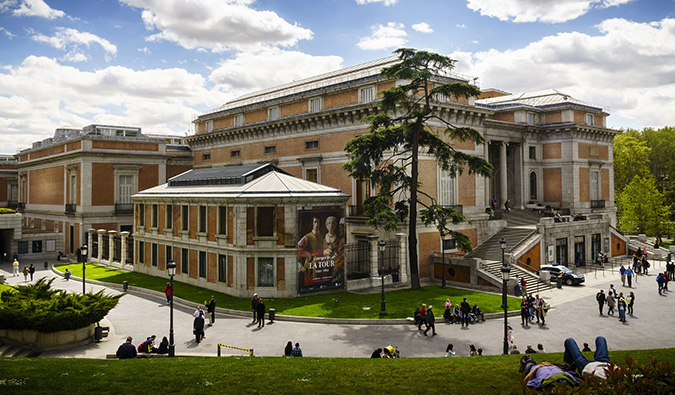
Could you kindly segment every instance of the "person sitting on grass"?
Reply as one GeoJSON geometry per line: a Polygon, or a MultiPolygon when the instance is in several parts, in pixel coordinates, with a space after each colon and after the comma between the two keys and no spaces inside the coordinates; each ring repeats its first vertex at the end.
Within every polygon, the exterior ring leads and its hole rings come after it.
{"type": "Polygon", "coordinates": [[[454,347],[452,343],[449,343],[446,348],[446,352],[445,357],[450,357],[455,355],[455,353],[453,350],[454,347]]]}
{"type": "Polygon", "coordinates": [[[575,386],[578,384],[578,380],[570,373],[548,362],[542,362],[541,364],[537,365],[533,358],[527,354],[520,358],[520,367],[519,371],[524,375],[523,383],[525,383],[528,388],[539,389],[546,388],[557,383],[565,383],[571,386],[575,386]]]}
{"type": "Polygon", "coordinates": [[[525,351],[525,354],[530,354],[537,353],[536,350],[533,349],[531,344],[527,344],[527,347],[525,351]]]}
{"type": "Polygon", "coordinates": [[[137,351],[135,347],[132,343],[132,337],[128,336],[125,343],[121,344],[118,349],[115,356],[119,359],[133,359],[137,357],[137,351]]]}
{"type": "Polygon", "coordinates": [[[474,304],[474,305],[472,309],[472,313],[475,320],[477,321],[480,319],[481,321],[485,321],[484,318],[484,314],[481,310],[478,304],[474,304]]]}
{"type": "Polygon", "coordinates": [[[156,352],[159,354],[168,354],[169,352],[169,342],[166,336],[164,336],[158,347],[156,352]]]}

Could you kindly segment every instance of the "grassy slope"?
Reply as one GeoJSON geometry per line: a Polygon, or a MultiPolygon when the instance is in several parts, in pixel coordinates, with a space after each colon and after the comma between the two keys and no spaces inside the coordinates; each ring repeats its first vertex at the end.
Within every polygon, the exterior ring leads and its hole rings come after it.
{"type": "MultiPolygon", "coordinates": [[[[142,360],[28,359],[0,358],[0,393],[60,394],[131,393],[182,393],[186,394],[227,393],[343,393],[438,393],[483,394],[504,393],[510,389],[518,391],[520,387],[518,369],[519,355],[499,356],[383,360],[335,358],[262,358],[258,357],[188,358],[142,360]]],[[[625,367],[624,356],[628,355],[647,363],[647,356],[655,356],[660,360],[675,361],[675,349],[616,351],[610,352],[610,358],[625,367]]],[[[533,355],[536,361],[561,362],[563,353],[533,355]]]]}
{"type": "MultiPolygon", "coordinates": [[[[381,294],[377,293],[373,294],[358,294],[347,292],[307,296],[289,299],[276,298],[265,300],[266,307],[275,309],[277,313],[290,315],[337,318],[379,318],[381,294]],[[334,302],[337,297],[340,303],[334,302]],[[365,311],[363,307],[370,307],[365,311]]],[[[442,318],[445,300],[449,297],[453,304],[459,304],[464,296],[472,304],[477,302],[485,313],[501,311],[501,295],[488,294],[480,292],[448,288],[443,290],[438,286],[428,286],[416,291],[405,289],[386,292],[386,306],[388,314],[387,318],[404,318],[412,316],[415,308],[423,303],[434,305],[434,311],[437,318],[442,318]]],[[[166,279],[135,272],[126,272],[104,266],[87,263],[86,278],[120,284],[124,281],[128,281],[129,285],[162,291],[167,281],[166,279]]],[[[217,306],[221,307],[246,311],[250,310],[250,298],[239,298],[175,281],[174,287],[176,297],[198,303],[208,300],[212,294],[216,296],[217,306]]],[[[81,264],[56,265],[62,273],[67,268],[77,277],[82,276],[81,264]]],[[[509,298],[510,310],[516,310],[520,307],[518,298],[509,298]]]]}

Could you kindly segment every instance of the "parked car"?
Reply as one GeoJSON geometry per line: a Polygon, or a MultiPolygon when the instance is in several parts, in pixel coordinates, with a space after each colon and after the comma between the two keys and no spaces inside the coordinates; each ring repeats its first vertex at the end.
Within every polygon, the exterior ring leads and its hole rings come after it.
{"type": "Polygon", "coordinates": [[[586,281],[584,275],[576,273],[565,266],[559,265],[542,265],[538,271],[548,271],[550,274],[550,281],[555,282],[558,276],[562,274],[563,278],[563,283],[567,285],[578,285],[586,281]]]}

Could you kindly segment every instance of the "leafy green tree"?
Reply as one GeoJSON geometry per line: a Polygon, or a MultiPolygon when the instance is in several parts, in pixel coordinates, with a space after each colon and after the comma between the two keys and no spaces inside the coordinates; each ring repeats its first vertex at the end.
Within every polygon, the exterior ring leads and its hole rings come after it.
{"type": "Polygon", "coordinates": [[[651,150],[642,139],[638,131],[628,131],[616,136],[613,143],[614,158],[614,173],[615,195],[619,196],[626,186],[632,181],[635,176],[644,177],[648,177],[650,173],[649,164],[649,155],[651,150]]]}
{"type": "Polygon", "coordinates": [[[472,141],[478,145],[486,143],[483,137],[476,129],[455,126],[432,111],[431,103],[439,95],[456,98],[477,96],[480,92],[475,86],[442,78],[454,67],[455,60],[441,55],[412,49],[403,48],[395,51],[401,62],[382,70],[381,74],[392,80],[399,81],[399,85],[384,91],[379,113],[365,118],[363,122],[370,122],[369,133],[357,137],[347,143],[345,149],[352,157],[343,167],[355,179],[370,179],[376,192],[364,202],[364,212],[369,224],[390,231],[398,231],[400,223],[408,219],[408,247],[412,289],[420,289],[417,248],[417,230],[418,204],[423,207],[420,211],[421,220],[426,225],[434,225],[439,231],[452,236],[457,242],[459,248],[465,251],[471,251],[471,243],[468,237],[460,232],[448,230],[448,223],[458,224],[466,218],[455,209],[438,205],[436,198],[425,193],[419,181],[418,163],[420,150],[436,159],[438,166],[453,175],[465,171],[487,177],[491,176],[492,166],[482,158],[466,154],[453,148],[447,141],[472,141]],[[431,121],[440,126],[447,140],[439,133],[434,133],[427,124],[431,121]]]}
{"type": "Polygon", "coordinates": [[[673,191],[672,182],[671,178],[675,175],[675,155],[672,154],[675,152],[675,128],[671,127],[665,127],[655,130],[651,128],[647,128],[642,131],[642,136],[643,140],[650,149],[649,156],[649,168],[651,173],[655,179],[656,185],[659,191],[664,194],[667,203],[672,205],[675,201],[675,195],[673,191]]]}
{"type": "Polygon", "coordinates": [[[635,176],[631,182],[624,188],[623,192],[619,195],[617,203],[618,211],[618,228],[623,232],[633,234],[640,233],[644,233],[650,236],[658,236],[662,234],[666,231],[667,224],[666,219],[668,215],[670,207],[665,204],[664,197],[657,189],[654,178],[650,177],[643,177],[635,176]]]}

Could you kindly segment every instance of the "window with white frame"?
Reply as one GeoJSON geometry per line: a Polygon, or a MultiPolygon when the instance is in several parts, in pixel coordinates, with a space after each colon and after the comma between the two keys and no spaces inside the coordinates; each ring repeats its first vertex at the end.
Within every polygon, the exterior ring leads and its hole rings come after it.
{"type": "Polygon", "coordinates": [[[275,154],[276,152],[276,146],[274,145],[272,146],[265,146],[264,149],[264,153],[267,154],[275,154]]]}
{"type": "Polygon", "coordinates": [[[226,235],[227,233],[227,219],[228,221],[227,207],[225,206],[219,206],[218,209],[218,225],[217,223],[218,230],[218,234],[221,235],[226,235]]]}
{"type": "Polygon", "coordinates": [[[226,283],[227,281],[227,256],[222,254],[218,254],[218,281],[221,282],[226,283]]]}
{"type": "Polygon", "coordinates": [[[257,285],[260,287],[270,287],[274,286],[274,258],[258,258],[258,278],[257,285]]]}
{"type": "Polygon", "coordinates": [[[457,250],[456,240],[450,236],[445,235],[441,237],[441,250],[444,252],[452,252],[457,250]]]}
{"type": "Polygon", "coordinates": [[[256,235],[263,237],[269,237],[274,236],[275,207],[257,207],[256,230],[256,235]]]}
{"type": "Polygon", "coordinates": [[[311,150],[318,149],[319,147],[319,142],[320,141],[316,140],[305,141],[305,149],[307,150],[311,150]]]}
{"type": "Polygon", "coordinates": [[[315,183],[319,183],[318,170],[317,168],[309,168],[305,169],[305,180],[307,180],[315,183]]]}
{"type": "Polygon", "coordinates": [[[144,227],[145,225],[145,204],[141,203],[139,204],[138,205],[138,226],[140,227],[144,227]]]}
{"type": "Polygon", "coordinates": [[[444,103],[449,101],[448,98],[448,96],[442,93],[438,93],[435,95],[436,101],[444,103]]]}
{"type": "Polygon", "coordinates": [[[537,183],[537,176],[535,172],[531,172],[530,175],[530,198],[532,201],[536,201],[538,196],[537,191],[538,190],[537,183]]]}
{"type": "Polygon", "coordinates": [[[238,114],[234,116],[234,125],[235,127],[239,127],[244,125],[244,115],[242,114],[238,114]]]}
{"type": "Polygon", "coordinates": [[[207,256],[205,251],[199,251],[198,256],[198,271],[199,277],[204,278],[208,277],[207,276],[207,256]]]}
{"type": "Polygon", "coordinates": [[[158,244],[154,243],[152,243],[151,246],[151,262],[152,266],[158,266],[158,244]]]}
{"type": "Polygon", "coordinates": [[[181,273],[186,274],[190,273],[189,272],[189,249],[183,248],[181,248],[181,273]]]}
{"type": "Polygon", "coordinates": [[[203,205],[199,206],[198,227],[198,232],[202,233],[206,233],[207,231],[207,206],[203,205]]]}
{"type": "Polygon", "coordinates": [[[600,200],[600,172],[596,170],[590,170],[590,180],[589,184],[590,190],[590,200],[600,200]]]}
{"type": "Polygon", "coordinates": [[[275,120],[279,119],[279,107],[277,106],[273,107],[270,107],[268,110],[268,120],[272,121],[275,120]]]}
{"type": "Polygon", "coordinates": [[[181,230],[184,231],[188,231],[189,229],[189,205],[183,205],[181,208],[181,225],[182,223],[181,230]]]}
{"type": "Polygon", "coordinates": [[[527,115],[527,123],[530,125],[534,125],[536,122],[536,114],[531,112],[528,112],[527,115]]]}
{"type": "Polygon", "coordinates": [[[138,246],[138,262],[141,263],[145,263],[145,244],[143,241],[139,241],[138,246]]]}
{"type": "Polygon", "coordinates": [[[529,149],[529,159],[534,160],[536,160],[536,147],[534,146],[530,146],[529,149]]]}
{"type": "Polygon", "coordinates": [[[173,247],[169,245],[165,246],[165,253],[166,261],[167,263],[173,260],[173,247]]]}
{"type": "Polygon", "coordinates": [[[125,165],[113,165],[114,172],[115,188],[115,194],[116,204],[128,205],[132,204],[131,196],[138,192],[138,174],[140,170],[141,166],[125,165]]]}
{"type": "Polygon", "coordinates": [[[77,171],[72,169],[69,173],[69,178],[70,182],[69,188],[70,186],[69,195],[69,204],[76,204],[77,202],[77,171]]]}
{"type": "Polygon", "coordinates": [[[319,112],[323,110],[323,105],[322,98],[318,97],[320,98],[314,98],[309,100],[309,111],[310,113],[314,113],[319,112]]]}
{"type": "Polygon", "coordinates": [[[369,103],[373,101],[374,99],[374,91],[375,91],[374,87],[367,87],[359,90],[359,102],[362,103],[369,103]]]}
{"type": "Polygon", "coordinates": [[[594,119],[593,114],[587,113],[585,116],[585,123],[588,125],[593,125],[594,123],[594,119]]]}
{"type": "Polygon", "coordinates": [[[214,123],[213,120],[208,120],[210,121],[206,121],[206,132],[212,132],[213,130],[214,123]]]}
{"type": "Polygon", "coordinates": [[[153,228],[157,228],[158,226],[159,207],[157,204],[153,204],[151,210],[151,227],[153,228]]]}
{"type": "Polygon", "coordinates": [[[446,206],[451,206],[457,204],[457,197],[456,178],[450,172],[445,170],[439,169],[439,178],[438,199],[439,205],[446,206]]]}
{"type": "Polygon", "coordinates": [[[165,211],[165,228],[168,229],[172,229],[173,227],[173,205],[171,204],[166,204],[165,211]]]}

